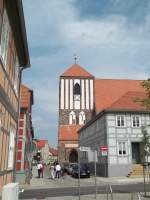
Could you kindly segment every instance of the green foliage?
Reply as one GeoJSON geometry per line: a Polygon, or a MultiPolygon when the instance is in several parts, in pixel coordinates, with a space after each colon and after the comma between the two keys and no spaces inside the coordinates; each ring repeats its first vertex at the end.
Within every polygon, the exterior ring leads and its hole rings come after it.
{"type": "Polygon", "coordinates": [[[150,154],[150,135],[149,135],[146,127],[142,127],[142,131],[143,137],[142,139],[143,145],[144,156],[149,156],[150,154]]]}
{"type": "MultiPolygon", "coordinates": [[[[146,93],[146,97],[144,98],[139,98],[135,100],[140,103],[141,103],[142,106],[146,107],[147,111],[150,111],[150,79],[143,81],[141,84],[144,89],[145,89],[146,93]]],[[[142,140],[143,146],[143,151],[145,158],[146,156],[148,161],[148,156],[150,156],[150,135],[148,134],[148,130],[147,132],[149,126],[146,126],[142,127],[142,132],[143,136],[142,140]]]]}
{"type": "Polygon", "coordinates": [[[150,110],[150,79],[147,80],[143,81],[141,85],[142,85],[142,86],[145,90],[147,95],[148,96],[144,98],[137,101],[141,102],[142,105],[146,107],[149,112],[150,110]]]}

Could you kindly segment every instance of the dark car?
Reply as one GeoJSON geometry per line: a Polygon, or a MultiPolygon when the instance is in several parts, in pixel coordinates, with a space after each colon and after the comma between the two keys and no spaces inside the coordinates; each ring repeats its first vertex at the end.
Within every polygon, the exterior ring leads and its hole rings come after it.
{"type": "Polygon", "coordinates": [[[72,173],[74,166],[78,165],[76,164],[78,163],[69,163],[67,170],[67,173],[70,175],[72,175],[72,173]]]}
{"type": "Polygon", "coordinates": [[[63,172],[68,174],[71,175],[72,173],[73,167],[78,163],[74,163],[64,162],[63,164],[62,162],[61,168],[62,166],[62,170],[63,172]]]}
{"type": "MultiPolygon", "coordinates": [[[[90,170],[87,164],[83,163],[81,163],[80,166],[80,177],[85,177],[90,178],[90,170]]],[[[72,175],[74,177],[79,177],[79,171],[78,164],[77,164],[73,166],[72,175]]]]}
{"type": "Polygon", "coordinates": [[[62,173],[67,173],[69,164],[68,162],[63,162],[61,165],[61,170],[64,172],[62,173]]]}

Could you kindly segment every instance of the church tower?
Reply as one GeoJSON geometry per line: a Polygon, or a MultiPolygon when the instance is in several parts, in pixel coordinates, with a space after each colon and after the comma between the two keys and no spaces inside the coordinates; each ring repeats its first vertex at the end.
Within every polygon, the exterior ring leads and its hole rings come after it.
{"type": "Polygon", "coordinates": [[[92,116],[94,108],[94,76],[89,73],[84,69],[76,63],[73,65],[60,76],[59,89],[59,119],[58,142],[58,152],[59,161],[64,162],[62,161],[77,162],[78,157],[77,155],[78,139],[78,133],[77,131],[86,123],[92,118],[92,116]]]}

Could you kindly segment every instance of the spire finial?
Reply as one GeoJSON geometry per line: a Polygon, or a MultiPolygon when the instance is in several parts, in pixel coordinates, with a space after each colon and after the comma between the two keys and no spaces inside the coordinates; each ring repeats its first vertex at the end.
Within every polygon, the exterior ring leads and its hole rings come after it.
{"type": "Polygon", "coordinates": [[[77,64],[77,60],[78,58],[76,54],[74,54],[74,60],[75,64],[77,64]]]}

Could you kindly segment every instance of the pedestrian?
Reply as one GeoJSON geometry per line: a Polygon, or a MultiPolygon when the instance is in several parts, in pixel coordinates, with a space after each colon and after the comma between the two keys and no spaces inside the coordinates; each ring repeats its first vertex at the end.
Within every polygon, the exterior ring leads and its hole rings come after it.
{"type": "Polygon", "coordinates": [[[58,178],[59,180],[61,172],[61,167],[59,163],[57,163],[56,166],[56,178],[58,178]]]}
{"type": "Polygon", "coordinates": [[[38,174],[38,178],[40,178],[41,174],[41,163],[39,161],[37,165],[38,174]]]}
{"type": "Polygon", "coordinates": [[[54,179],[55,178],[55,174],[54,165],[53,163],[50,167],[50,175],[51,179],[54,179]]]}
{"type": "Polygon", "coordinates": [[[44,164],[45,163],[41,162],[41,176],[43,179],[44,168],[44,164]]]}

